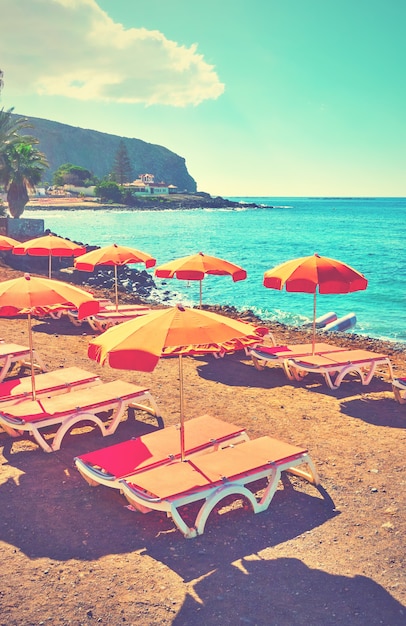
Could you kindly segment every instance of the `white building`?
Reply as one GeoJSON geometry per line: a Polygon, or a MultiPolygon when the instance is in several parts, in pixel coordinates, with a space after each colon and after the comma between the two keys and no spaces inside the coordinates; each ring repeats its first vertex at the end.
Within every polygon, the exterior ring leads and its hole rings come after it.
{"type": "Polygon", "coordinates": [[[154,175],[146,173],[147,174],[142,174],[134,181],[130,183],[125,183],[123,186],[130,189],[132,193],[138,194],[149,195],[164,195],[172,193],[176,193],[177,187],[171,184],[169,185],[163,182],[157,183],[154,182],[154,175]]]}

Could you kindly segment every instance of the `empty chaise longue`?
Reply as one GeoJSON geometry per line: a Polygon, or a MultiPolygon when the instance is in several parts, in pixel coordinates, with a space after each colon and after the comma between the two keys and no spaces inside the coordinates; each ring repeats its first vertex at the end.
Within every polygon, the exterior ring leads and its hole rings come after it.
{"type": "Polygon", "coordinates": [[[317,488],[327,503],[334,508],[334,504],[320,483],[316,469],[306,449],[284,443],[266,436],[233,446],[226,447],[210,453],[189,458],[185,461],[175,460],[164,466],[154,467],[127,477],[121,481],[121,490],[132,507],[139,512],[163,511],[170,517],[185,538],[193,538],[204,533],[205,525],[211,512],[225,497],[244,498],[251,506],[254,513],[265,511],[269,506],[277,489],[283,472],[291,473],[306,480],[317,488]],[[187,521],[181,508],[197,501],[203,501],[191,526],[187,521]],[[262,481],[262,491],[256,491],[258,481],[262,481]]]}
{"type": "Polygon", "coordinates": [[[362,385],[366,386],[370,383],[378,365],[382,365],[387,366],[390,379],[393,380],[392,366],[390,360],[386,355],[360,349],[342,350],[333,353],[303,356],[288,360],[287,367],[292,377],[296,380],[301,381],[308,373],[317,373],[322,375],[328,386],[332,389],[338,389],[346,375],[353,373],[359,375],[362,385]]]}
{"type": "Polygon", "coordinates": [[[91,422],[99,427],[103,436],[113,434],[116,430],[126,409],[130,407],[147,411],[156,417],[159,425],[162,425],[162,419],[159,414],[157,406],[149,390],[121,380],[98,384],[93,387],[75,390],[67,394],[42,398],[34,401],[30,400],[23,401],[17,404],[0,404],[0,424],[9,435],[16,437],[26,432],[32,435],[36,441],[45,452],[52,452],[60,449],[61,443],[64,436],[72,427],[82,422],[91,422]],[[56,424],[58,428],[51,443],[47,443],[40,431],[56,424]],[[99,415],[107,411],[112,411],[111,417],[105,421],[99,415]],[[147,405],[139,403],[147,401],[147,405]]]}
{"type": "MultiPolygon", "coordinates": [[[[121,489],[120,480],[139,471],[149,468],[167,464],[173,460],[180,458],[180,426],[177,424],[110,446],[76,457],[74,461],[77,468],[85,480],[92,486],[104,485],[112,488],[121,489]]],[[[210,416],[206,415],[187,420],[184,424],[185,456],[188,457],[209,452],[233,444],[248,440],[248,436],[244,428],[210,416]]]]}
{"type": "Polygon", "coordinates": [[[299,357],[315,354],[323,354],[341,351],[343,348],[322,342],[316,342],[313,349],[312,343],[292,344],[288,345],[260,346],[250,350],[250,355],[256,369],[263,370],[267,364],[276,364],[281,366],[289,380],[295,380],[288,366],[289,359],[293,359],[299,357]]]}
{"type": "MultiPolygon", "coordinates": [[[[36,374],[34,379],[35,385],[35,392],[36,398],[44,396],[52,396],[70,392],[75,389],[91,387],[102,382],[97,374],[84,370],[78,367],[73,366],[43,373],[36,374]]],[[[26,377],[11,378],[0,383],[0,407],[6,403],[11,405],[31,399],[33,392],[31,377],[25,376],[26,377]]]]}
{"type": "Polygon", "coordinates": [[[209,416],[204,416],[185,421],[185,460],[181,462],[179,451],[179,429],[174,425],[144,436],[76,457],[75,462],[77,469],[91,486],[103,485],[121,490],[132,507],[143,513],[155,510],[166,512],[187,539],[203,534],[207,519],[214,507],[227,496],[246,497],[256,514],[268,508],[278,486],[283,471],[287,472],[306,480],[315,486],[330,505],[334,507],[331,499],[320,484],[316,469],[306,449],[295,446],[267,437],[250,440],[244,429],[209,416]],[[182,514],[182,507],[195,501],[203,501],[192,526],[188,525],[182,514]],[[261,480],[262,494],[258,495],[252,487],[261,480]]]}

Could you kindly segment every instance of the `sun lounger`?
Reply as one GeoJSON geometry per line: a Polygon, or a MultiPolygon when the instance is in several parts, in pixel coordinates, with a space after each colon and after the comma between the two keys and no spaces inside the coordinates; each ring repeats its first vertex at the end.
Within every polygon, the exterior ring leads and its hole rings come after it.
{"type": "MultiPolygon", "coordinates": [[[[303,356],[312,355],[312,343],[269,346],[260,346],[249,351],[254,365],[258,370],[262,370],[270,363],[281,365],[285,373],[289,380],[296,380],[289,368],[289,360],[303,356]]],[[[334,352],[343,350],[343,348],[325,343],[315,343],[314,352],[316,355],[334,352]]]]}
{"type": "Polygon", "coordinates": [[[350,373],[358,374],[361,380],[362,385],[367,385],[370,383],[378,365],[383,365],[388,367],[390,379],[393,378],[392,368],[390,360],[386,355],[372,352],[366,350],[357,349],[353,350],[342,350],[332,353],[317,354],[289,359],[287,365],[291,374],[295,380],[301,380],[309,373],[317,373],[323,376],[328,386],[332,389],[338,389],[346,375],[350,373]]]}
{"type": "MultiPolygon", "coordinates": [[[[1,342],[0,345],[0,384],[4,379],[5,377],[13,371],[15,367],[31,367],[30,358],[30,348],[13,343],[1,342]]],[[[46,368],[42,360],[34,349],[33,353],[35,370],[46,371],[46,368]]]]}
{"type": "Polygon", "coordinates": [[[232,496],[248,501],[255,514],[264,511],[268,508],[277,489],[282,472],[289,472],[306,480],[315,486],[327,501],[332,504],[331,500],[320,484],[316,469],[306,449],[294,446],[266,436],[191,458],[186,461],[175,460],[164,466],[152,467],[121,480],[121,489],[130,504],[135,510],[145,513],[155,510],[166,512],[173,520],[177,527],[186,538],[192,538],[203,534],[207,520],[211,512],[224,498],[232,496]],[[181,511],[182,507],[198,501],[203,501],[192,526],[188,524],[181,511]],[[261,481],[262,491],[256,492],[257,481],[261,481]]]}
{"type": "MultiPolygon", "coordinates": [[[[102,382],[98,375],[84,370],[77,367],[70,367],[35,375],[35,392],[37,397],[46,395],[51,396],[63,394],[82,387],[89,387],[102,382]]],[[[4,403],[11,404],[15,404],[31,398],[32,392],[32,382],[31,377],[22,377],[20,378],[7,380],[0,383],[0,408],[4,403]]]]}
{"type": "Polygon", "coordinates": [[[116,325],[136,318],[152,311],[148,307],[140,309],[134,309],[126,311],[102,311],[85,319],[94,331],[99,332],[103,332],[109,328],[116,325]]]}
{"type": "MultiPolygon", "coordinates": [[[[180,458],[180,424],[167,427],[157,431],[79,456],[74,459],[77,468],[85,480],[92,486],[103,485],[117,489],[121,489],[120,480],[125,477],[148,468],[155,467],[169,463],[174,459],[180,458]]],[[[248,440],[248,436],[243,428],[207,415],[187,420],[184,425],[185,429],[185,454],[186,458],[216,450],[222,447],[248,440]]]]}
{"type": "MultiPolygon", "coordinates": [[[[128,315],[133,314],[137,315],[143,312],[150,312],[150,308],[148,305],[130,304],[120,304],[117,312],[115,305],[109,301],[102,301],[98,315],[102,315],[102,322],[105,314],[110,313],[114,318],[119,319],[124,315],[128,315]],[[118,316],[115,314],[118,313],[118,316]]],[[[95,330],[99,332],[99,329],[93,321],[94,316],[78,319],[78,312],[74,310],[66,310],[65,312],[69,320],[76,326],[80,326],[84,323],[88,323],[95,330]]],[[[127,321],[126,319],[121,321],[127,321]]],[[[117,320],[116,323],[120,323],[117,320]]]]}
{"type": "Polygon", "coordinates": [[[221,345],[221,349],[219,353],[214,353],[215,358],[222,358],[227,354],[240,350],[244,350],[246,355],[250,356],[252,350],[256,349],[261,345],[265,338],[268,338],[274,347],[276,344],[274,337],[268,329],[259,326],[256,330],[258,337],[243,337],[226,342],[221,345]]]}
{"type": "Polygon", "coordinates": [[[406,402],[406,377],[404,378],[395,378],[392,382],[392,386],[395,397],[396,400],[401,404],[405,404],[406,402]]]}
{"type": "Polygon", "coordinates": [[[103,436],[111,435],[116,431],[125,411],[129,407],[144,410],[156,416],[158,423],[162,422],[157,406],[149,390],[121,380],[117,380],[88,388],[75,390],[67,394],[43,398],[34,401],[28,400],[12,405],[0,405],[0,425],[10,435],[15,437],[27,432],[31,434],[44,451],[49,452],[59,450],[64,436],[71,428],[81,422],[92,422],[99,427],[103,436]],[[52,442],[48,443],[40,431],[54,425],[59,425],[52,442]],[[99,415],[108,411],[112,411],[111,417],[105,421],[99,415]],[[145,401],[149,404],[139,404],[145,401]]]}

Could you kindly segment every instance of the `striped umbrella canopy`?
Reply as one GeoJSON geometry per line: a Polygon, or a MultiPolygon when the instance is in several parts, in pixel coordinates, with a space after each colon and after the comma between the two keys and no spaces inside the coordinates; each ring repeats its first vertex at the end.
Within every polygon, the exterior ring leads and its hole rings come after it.
{"type": "Polygon", "coordinates": [[[263,283],[265,287],[280,290],[284,289],[289,292],[313,293],[313,331],[312,346],[314,351],[316,328],[316,295],[318,290],[320,294],[344,294],[367,289],[368,282],[364,275],[345,263],[331,258],[321,256],[316,253],[311,256],[293,259],[265,272],[263,283]]]}
{"type": "Polygon", "coordinates": [[[41,237],[38,237],[19,244],[13,248],[13,254],[19,255],[46,256],[49,258],[48,269],[49,278],[51,278],[52,272],[52,257],[72,257],[82,255],[86,252],[86,247],[71,241],[52,234],[48,234],[41,237]]]}
{"type": "Polygon", "coordinates": [[[114,266],[115,296],[116,311],[118,311],[118,286],[117,267],[129,264],[144,263],[147,269],[156,265],[156,259],[144,252],[131,248],[119,245],[115,243],[105,247],[99,248],[85,254],[73,262],[77,270],[92,271],[98,266],[114,266]]]}
{"type": "Polygon", "coordinates": [[[166,349],[172,350],[176,348],[176,352],[179,362],[181,454],[183,458],[185,448],[184,439],[183,363],[182,356],[204,352],[206,345],[211,352],[214,344],[220,350],[223,343],[249,337],[258,337],[256,327],[250,324],[211,312],[177,306],[158,310],[111,328],[89,343],[88,356],[102,365],[106,363],[116,369],[152,372],[158,364],[166,349]]]}
{"type": "Polygon", "coordinates": [[[171,261],[156,268],[154,273],[157,278],[175,278],[185,280],[196,280],[200,281],[200,309],[202,305],[202,282],[206,275],[230,275],[234,282],[246,279],[248,273],[241,267],[223,259],[207,255],[200,251],[198,254],[188,256],[171,261]]]}
{"type": "Polygon", "coordinates": [[[8,237],[4,235],[0,235],[0,250],[3,251],[7,251],[11,250],[16,246],[20,245],[20,242],[10,237],[8,237]]]}
{"type": "Polygon", "coordinates": [[[33,355],[33,347],[31,318],[38,308],[54,307],[68,305],[78,309],[79,319],[99,312],[99,302],[90,293],[64,282],[26,274],[15,279],[0,282],[0,315],[5,317],[20,314],[27,314],[28,320],[28,329],[31,364],[32,396],[35,401],[35,381],[33,355]]]}

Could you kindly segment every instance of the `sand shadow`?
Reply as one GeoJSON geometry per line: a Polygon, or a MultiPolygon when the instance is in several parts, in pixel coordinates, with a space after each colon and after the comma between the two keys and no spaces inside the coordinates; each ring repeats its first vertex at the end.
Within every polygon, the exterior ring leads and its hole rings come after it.
{"type": "Polygon", "coordinates": [[[83,322],[79,327],[70,322],[66,315],[64,315],[59,319],[52,319],[51,317],[41,318],[36,320],[32,327],[33,334],[38,333],[59,336],[57,335],[72,336],[81,336],[85,335],[91,337],[100,335],[92,329],[87,322],[83,322]]]}
{"type": "Polygon", "coordinates": [[[352,577],[330,574],[319,569],[312,569],[296,558],[277,558],[264,560],[254,555],[233,563],[228,563],[193,585],[193,590],[187,596],[180,611],[172,622],[173,626],[188,626],[195,623],[210,626],[221,624],[244,624],[262,626],[276,625],[281,626],[305,626],[309,625],[344,626],[355,624],[366,626],[402,626],[405,622],[406,609],[382,587],[368,577],[359,575],[352,577]]]}
{"type": "MultiPolygon", "coordinates": [[[[233,509],[225,515],[213,515],[208,521],[204,535],[194,540],[186,541],[165,513],[154,512],[144,515],[129,510],[125,499],[117,490],[104,487],[91,488],[83,479],[73,464],[74,455],[100,446],[100,436],[95,444],[92,432],[88,438],[86,434],[79,435],[80,442],[71,441],[59,452],[48,454],[36,449],[13,452],[10,446],[4,443],[4,435],[0,436],[4,460],[0,475],[0,508],[2,515],[0,526],[0,540],[16,547],[30,558],[44,557],[63,561],[74,559],[89,561],[108,555],[140,551],[165,564],[181,574],[184,579],[193,579],[222,564],[225,544],[227,556],[232,560],[291,539],[324,523],[337,513],[327,506],[313,487],[305,485],[302,492],[289,486],[277,492],[268,511],[257,515],[243,508],[233,509]]],[[[113,434],[105,445],[117,443],[113,434]]]]}
{"type": "Polygon", "coordinates": [[[340,513],[324,502],[313,488],[308,488],[304,491],[285,482],[284,489],[278,490],[268,510],[255,516],[249,507],[233,508],[224,514],[212,512],[206,524],[204,535],[191,540],[185,540],[175,528],[171,520],[160,517],[160,532],[145,546],[145,554],[164,564],[181,576],[183,580],[188,581],[205,576],[215,569],[222,569],[226,555],[227,563],[242,558],[244,554],[256,553],[267,547],[276,546],[322,525],[340,513]]]}
{"type": "Polygon", "coordinates": [[[203,379],[218,382],[228,386],[249,387],[263,389],[271,389],[292,384],[287,379],[282,369],[278,367],[270,368],[266,368],[261,371],[257,370],[250,361],[246,361],[247,357],[238,357],[235,355],[227,355],[222,359],[206,358],[205,361],[197,366],[197,372],[203,379]]]}
{"type": "Polygon", "coordinates": [[[346,402],[341,402],[340,409],[343,414],[359,419],[369,424],[377,426],[384,426],[392,428],[406,428],[406,413],[401,406],[392,398],[382,398],[362,397],[364,398],[350,400],[346,402]]]}
{"type": "Polygon", "coordinates": [[[257,370],[247,356],[234,354],[220,359],[206,358],[204,363],[197,366],[197,372],[203,379],[222,383],[228,386],[240,386],[264,389],[270,389],[289,386],[293,388],[304,388],[318,394],[335,396],[339,400],[365,392],[381,392],[390,390],[392,385],[376,376],[367,387],[362,385],[358,377],[354,376],[346,378],[338,389],[334,390],[330,389],[320,375],[314,374],[309,374],[301,381],[288,380],[281,366],[267,366],[262,370],[257,370]]]}

